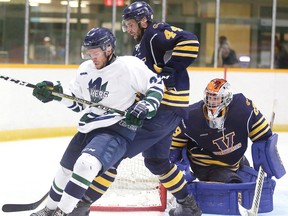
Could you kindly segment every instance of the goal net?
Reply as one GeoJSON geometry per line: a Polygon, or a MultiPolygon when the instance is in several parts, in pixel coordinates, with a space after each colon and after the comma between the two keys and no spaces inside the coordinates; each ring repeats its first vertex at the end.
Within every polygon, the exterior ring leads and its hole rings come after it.
{"type": "Polygon", "coordinates": [[[118,174],[114,182],[102,197],[94,203],[91,207],[91,211],[165,211],[166,207],[167,191],[160,183],[157,176],[153,175],[144,165],[144,160],[141,154],[139,154],[131,159],[127,158],[121,162],[117,169],[118,174]]]}

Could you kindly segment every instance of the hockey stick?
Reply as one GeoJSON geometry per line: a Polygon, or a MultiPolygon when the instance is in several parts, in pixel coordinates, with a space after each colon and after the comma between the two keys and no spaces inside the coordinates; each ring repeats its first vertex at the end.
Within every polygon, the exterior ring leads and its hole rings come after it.
{"type": "Polygon", "coordinates": [[[4,204],[2,207],[2,211],[5,212],[11,212],[26,211],[33,210],[37,208],[47,197],[49,193],[49,192],[47,193],[39,200],[33,203],[25,204],[4,204]]]}
{"type": "MultiPolygon", "coordinates": [[[[68,99],[82,104],[87,105],[94,107],[110,112],[115,112],[121,115],[121,116],[125,116],[127,112],[113,108],[108,107],[100,104],[91,102],[80,98],[75,97],[65,94],[53,91],[51,91],[52,93],[52,95],[59,97],[68,99]]],[[[3,79],[7,81],[13,82],[22,86],[33,88],[37,88],[37,86],[33,84],[23,81],[6,76],[0,75],[0,79],[3,79]]]]}
{"type": "MultiPolygon", "coordinates": [[[[265,173],[261,165],[260,165],[257,178],[256,180],[256,184],[254,192],[254,195],[251,208],[249,209],[244,208],[238,200],[238,206],[239,212],[241,216],[257,216],[259,208],[262,190],[264,182],[265,174],[265,173]]],[[[272,129],[275,117],[275,112],[272,112],[272,116],[270,121],[270,125],[271,129],[272,129]]]]}
{"type": "Polygon", "coordinates": [[[259,208],[260,203],[261,195],[262,190],[264,181],[265,173],[262,167],[260,165],[257,178],[256,183],[254,194],[254,195],[251,208],[249,209],[244,208],[238,201],[238,206],[239,212],[241,216],[257,216],[259,208]]]}

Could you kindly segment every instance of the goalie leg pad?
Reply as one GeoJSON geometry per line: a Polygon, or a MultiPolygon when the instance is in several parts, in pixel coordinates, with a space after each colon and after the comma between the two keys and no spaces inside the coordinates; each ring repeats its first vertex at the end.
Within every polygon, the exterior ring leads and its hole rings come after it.
{"type": "MultiPolygon", "coordinates": [[[[199,206],[203,213],[211,214],[230,215],[239,215],[238,204],[239,200],[243,207],[250,209],[252,204],[254,193],[255,186],[255,182],[241,183],[226,183],[228,184],[209,182],[194,182],[188,184],[188,188],[189,192],[193,194],[199,206]]],[[[259,213],[264,213],[273,211],[273,195],[276,182],[271,179],[267,179],[264,181],[263,188],[261,198],[260,200],[259,213]]]]}
{"type": "Polygon", "coordinates": [[[274,133],[273,135],[269,137],[267,141],[263,140],[254,142],[252,145],[252,156],[254,168],[259,171],[259,166],[261,165],[263,169],[267,174],[267,175],[271,177],[274,176],[278,179],[285,175],[286,172],[285,169],[278,152],[277,147],[278,134],[274,133]]]}

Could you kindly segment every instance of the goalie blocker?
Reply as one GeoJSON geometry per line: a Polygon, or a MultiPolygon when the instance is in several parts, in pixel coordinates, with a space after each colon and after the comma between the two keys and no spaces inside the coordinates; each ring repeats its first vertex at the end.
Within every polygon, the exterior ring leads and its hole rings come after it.
{"type": "Polygon", "coordinates": [[[255,142],[252,145],[252,154],[253,164],[254,168],[258,171],[261,164],[263,169],[267,174],[270,177],[274,176],[278,179],[285,175],[286,172],[278,152],[277,148],[278,134],[274,133],[273,135],[269,137],[267,141],[263,140],[255,142]]]}
{"type": "Polygon", "coordinates": [[[286,172],[277,150],[277,146],[278,134],[274,133],[267,141],[258,141],[252,144],[252,154],[254,169],[247,166],[243,166],[236,172],[242,179],[243,183],[228,183],[228,184],[208,182],[190,182],[188,185],[189,191],[193,194],[203,213],[214,214],[235,215],[239,215],[238,202],[244,207],[248,209],[251,207],[254,195],[254,191],[258,172],[259,166],[262,165],[263,169],[267,174],[264,180],[260,202],[259,213],[271,212],[273,209],[273,195],[276,183],[271,177],[274,176],[278,179],[285,175],[286,172]]]}

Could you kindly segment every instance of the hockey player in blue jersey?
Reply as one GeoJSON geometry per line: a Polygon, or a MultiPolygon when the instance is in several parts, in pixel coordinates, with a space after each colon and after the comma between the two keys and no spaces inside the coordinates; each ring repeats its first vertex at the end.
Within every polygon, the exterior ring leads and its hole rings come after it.
{"type": "MultiPolygon", "coordinates": [[[[124,9],[122,17],[123,30],[132,36],[138,43],[135,48],[133,55],[143,60],[148,67],[163,78],[166,90],[156,116],[152,119],[144,122],[142,127],[137,129],[136,135],[132,145],[127,150],[126,157],[132,157],[143,151],[145,166],[154,174],[158,176],[160,181],[163,185],[176,199],[179,204],[176,209],[172,209],[168,214],[178,216],[198,216],[202,214],[192,194],[188,194],[187,183],[182,173],[177,166],[169,161],[169,155],[173,132],[179,124],[182,118],[188,117],[190,87],[187,67],[191,65],[198,56],[199,46],[198,38],[194,34],[162,22],[157,22],[153,21],[153,11],[149,4],[142,1],[133,3],[124,9]]],[[[117,173],[116,164],[114,168],[109,170],[98,178],[94,179],[92,186],[88,189],[79,205],[71,215],[89,215],[89,206],[103,195],[113,181],[117,173]]]]}
{"type": "Polygon", "coordinates": [[[195,177],[202,181],[207,181],[227,183],[241,183],[242,179],[236,172],[240,166],[248,164],[243,154],[246,152],[248,144],[248,138],[253,142],[252,147],[252,153],[254,168],[258,169],[260,164],[269,177],[274,176],[278,178],[285,174],[285,170],[281,163],[275,148],[269,147],[269,139],[276,139],[266,119],[255,106],[252,101],[240,93],[233,95],[230,84],[225,79],[213,79],[208,84],[204,92],[204,99],[199,102],[192,105],[188,119],[183,119],[181,123],[177,128],[174,134],[171,149],[170,160],[176,163],[182,160],[182,148],[187,148],[189,162],[195,177]],[[270,148],[275,150],[268,151],[270,148]]]}
{"type": "Polygon", "coordinates": [[[110,112],[91,106],[84,105],[67,99],[53,96],[51,90],[62,93],[63,89],[60,83],[55,85],[51,82],[45,81],[38,83],[36,88],[33,90],[33,94],[36,98],[45,103],[55,100],[59,101],[69,108],[76,112],[84,112],[78,124],[78,133],[73,137],[60,162],[61,166],[54,179],[45,208],[37,212],[30,215],[35,216],[65,216],[72,212],[81,197],[82,197],[94,178],[100,171],[104,172],[121,159],[134,138],[136,129],[144,119],[151,118],[155,115],[163,96],[164,85],[161,78],[154,73],[140,60],[133,56],[126,56],[116,57],[114,53],[116,40],[111,31],[105,28],[93,28],[86,34],[83,44],[82,54],[83,58],[88,60],[83,62],[79,67],[76,75],[69,85],[69,89],[65,89],[65,93],[79,98],[97,103],[127,112],[126,116],[122,116],[115,112],[110,112]],[[135,104],[135,96],[139,91],[146,96],[135,104]]]}

